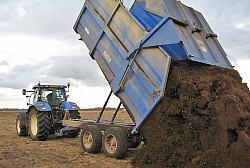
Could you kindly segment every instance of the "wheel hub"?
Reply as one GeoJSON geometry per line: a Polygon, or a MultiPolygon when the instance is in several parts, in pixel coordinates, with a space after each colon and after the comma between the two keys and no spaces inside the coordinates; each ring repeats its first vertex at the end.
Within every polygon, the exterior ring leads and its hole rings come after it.
{"type": "Polygon", "coordinates": [[[83,138],[84,142],[83,140],[84,144],[84,146],[87,148],[91,148],[93,143],[93,139],[92,135],[89,131],[85,131],[87,132],[84,132],[83,138]]]}
{"type": "Polygon", "coordinates": [[[30,119],[30,130],[33,135],[36,135],[38,130],[37,125],[37,116],[34,114],[33,114],[30,119]]]}
{"type": "Polygon", "coordinates": [[[117,149],[117,142],[116,138],[112,135],[111,134],[107,136],[105,140],[105,146],[109,153],[115,153],[117,149]]]}

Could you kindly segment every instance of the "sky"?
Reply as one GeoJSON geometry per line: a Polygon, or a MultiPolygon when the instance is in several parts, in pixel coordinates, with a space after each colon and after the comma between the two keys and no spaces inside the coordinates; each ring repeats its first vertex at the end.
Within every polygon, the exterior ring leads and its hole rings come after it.
{"type": "MultiPolygon", "coordinates": [[[[102,106],[105,101],[110,89],[102,73],[94,60],[90,58],[88,50],[83,42],[78,40],[80,36],[74,32],[73,26],[84,3],[85,0],[0,0],[0,102],[0,108],[27,108],[26,104],[28,100],[21,93],[22,88],[31,89],[33,85],[40,81],[42,83],[62,84],[71,83],[69,100],[77,103],[82,108],[92,108],[102,106]]],[[[250,53],[250,17],[250,0],[244,0],[239,1],[231,0],[207,0],[197,3],[197,0],[182,0],[181,2],[201,12],[205,17],[215,33],[219,36],[218,39],[226,52],[231,62],[239,72],[245,82],[250,86],[250,53]]],[[[115,107],[120,101],[113,96],[108,106],[115,107]]],[[[124,0],[124,4],[128,7],[133,3],[133,0],[124,0]]]]}

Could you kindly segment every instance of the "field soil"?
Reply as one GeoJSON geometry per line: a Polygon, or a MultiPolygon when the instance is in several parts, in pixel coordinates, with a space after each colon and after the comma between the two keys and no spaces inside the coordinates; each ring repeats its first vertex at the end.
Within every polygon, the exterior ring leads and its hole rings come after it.
{"type": "MultiPolygon", "coordinates": [[[[132,167],[131,164],[131,159],[136,151],[134,150],[130,150],[127,158],[122,160],[118,160],[106,157],[104,153],[94,154],[90,154],[86,153],[81,149],[80,140],[80,135],[76,138],[64,138],[58,135],[54,135],[49,137],[48,141],[33,141],[28,137],[18,137],[16,133],[15,122],[17,114],[16,112],[0,112],[0,168],[4,168],[15,167],[19,168],[23,167],[27,168],[40,167],[56,167],[67,168],[71,167],[106,168],[111,168],[124,167],[128,168],[132,167]]],[[[97,118],[98,113],[94,111],[82,111],[81,114],[82,118],[95,119],[97,118]]],[[[131,122],[126,112],[120,112],[117,117],[117,121],[131,122]]],[[[111,118],[111,113],[107,112],[104,116],[104,120],[105,119],[111,118]]]]}
{"type": "Polygon", "coordinates": [[[141,129],[142,132],[147,142],[146,147],[139,151],[133,159],[133,166],[142,168],[149,167],[155,168],[157,167],[188,168],[250,168],[250,92],[246,84],[243,83],[241,78],[237,71],[188,61],[173,61],[171,67],[168,82],[164,98],[152,113],[141,129]]]}

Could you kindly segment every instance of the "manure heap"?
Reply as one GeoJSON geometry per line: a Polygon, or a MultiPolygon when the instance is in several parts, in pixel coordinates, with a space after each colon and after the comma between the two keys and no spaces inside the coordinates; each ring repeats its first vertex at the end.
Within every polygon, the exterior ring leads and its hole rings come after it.
{"type": "Polygon", "coordinates": [[[215,168],[219,167],[234,168],[238,167],[242,168],[246,168],[250,167],[250,92],[246,84],[242,83],[242,79],[237,71],[190,61],[173,61],[172,63],[165,95],[163,99],[144,124],[141,129],[147,143],[145,148],[141,149],[133,159],[132,164],[136,167],[174,167],[178,168],[187,167],[211,167],[215,168]]]}

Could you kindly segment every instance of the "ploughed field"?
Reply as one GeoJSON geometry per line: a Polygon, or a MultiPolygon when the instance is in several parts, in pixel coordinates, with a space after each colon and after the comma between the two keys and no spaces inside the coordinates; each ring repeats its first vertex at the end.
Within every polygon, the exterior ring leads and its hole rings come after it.
{"type": "MultiPolygon", "coordinates": [[[[59,167],[63,168],[76,167],[84,167],[93,168],[102,167],[104,168],[131,167],[131,159],[137,151],[135,150],[129,150],[128,157],[122,160],[115,159],[106,157],[104,153],[94,154],[85,153],[82,149],[80,143],[80,135],[76,138],[64,138],[58,135],[53,135],[49,137],[47,141],[33,141],[28,137],[18,137],[16,133],[15,122],[17,114],[16,112],[0,112],[0,168],[18,167],[59,167]]],[[[83,119],[96,119],[98,115],[98,111],[81,111],[81,115],[83,119]]],[[[118,115],[116,121],[131,122],[131,121],[126,112],[121,111],[118,115]]],[[[112,116],[112,112],[106,112],[103,117],[105,119],[110,119],[112,116]]]]}

